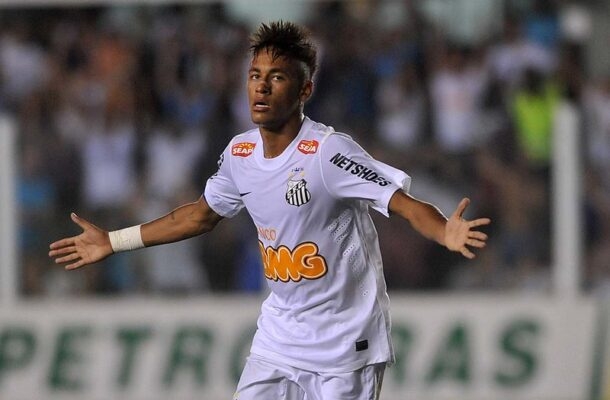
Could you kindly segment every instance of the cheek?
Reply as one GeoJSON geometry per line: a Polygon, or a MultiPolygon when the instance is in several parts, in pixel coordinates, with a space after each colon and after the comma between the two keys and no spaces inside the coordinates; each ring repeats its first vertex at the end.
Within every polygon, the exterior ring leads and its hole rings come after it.
{"type": "Polygon", "coordinates": [[[283,96],[283,97],[286,102],[286,103],[291,105],[300,103],[302,98],[302,92],[300,88],[295,87],[291,87],[286,89],[283,96]]]}
{"type": "Polygon", "coordinates": [[[254,83],[250,81],[248,81],[245,86],[245,88],[249,97],[250,97],[255,94],[256,87],[254,83]]]}

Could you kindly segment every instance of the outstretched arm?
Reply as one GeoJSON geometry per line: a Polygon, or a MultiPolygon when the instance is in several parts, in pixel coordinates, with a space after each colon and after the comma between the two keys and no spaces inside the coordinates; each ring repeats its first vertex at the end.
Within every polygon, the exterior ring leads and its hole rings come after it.
{"type": "Polygon", "coordinates": [[[471,259],[476,256],[468,247],[482,248],[486,245],[487,234],[473,229],[480,226],[487,225],[491,222],[489,218],[481,218],[469,221],[462,218],[463,214],[470,202],[467,198],[462,199],[453,214],[447,219],[438,208],[431,204],[417,199],[399,190],[394,193],[390,200],[389,207],[390,211],[408,220],[414,229],[424,236],[439,243],[452,251],[459,252],[467,258],[471,259]]]}
{"type": "MultiPolygon", "coordinates": [[[[196,236],[212,230],[222,218],[211,209],[202,196],[197,201],[180,206],[168,214],[152,221],[141,225],[139,231],[143,246],[151,246],[175,242],[196,236]]],[[[115,252],[112,247],[109,232],[98,227],[72,213],[70,218],[84,230],[80,235],[59,240],[51,244],[49,255],[59,264],[66,264],[66,270],[74,269],[103,260],[115,252]]]]}

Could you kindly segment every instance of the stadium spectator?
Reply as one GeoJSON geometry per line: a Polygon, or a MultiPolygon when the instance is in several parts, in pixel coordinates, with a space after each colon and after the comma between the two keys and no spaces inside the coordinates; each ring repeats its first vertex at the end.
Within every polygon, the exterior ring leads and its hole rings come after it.
{"type": "MultiPolygon", "coordinates": [[[[164,212],[177,206],[196,196],[197,187],[192,176],[200,159],[205,151],[205,136],[198,132],[194,132],[179,122],[186,123],[178,119],[170,119],[157,123],[152,134],[148,136],[145,146],[145,165],[144,189],[138,201],[142,205],[137,214],[138,220],[149,220],[164,212]]],[[[141,270],[146,277],[145,284],[152,293],[169,293],[184,294],[201,293],[209,289],[207,273],[196,248],[197,242],[187,241],[171,246],[161,246],[141,255],[141,261],[147,266],[141,270]]]]}
{"type": "Polygon", "coordinates": [[[523,25],[518,19],[513,16],[509,15],[505,19],[500,38],[490,44],[489,55],[489,65],[493,78],[499,80],[505,89],[504,96],[508,95],[521,83],[525,70],[530,69],[547,76],[552,73],[556,66],[556,55],[553,50],[538,43],[532,40],[525,35],[523,31],[523,25]]]}
{"type": "MultiPolygon", "coordinates": [[[[83,206],[87,212],[109,225],[115,226],[133,218],[133,208],[135,197],[139,189],[139,182],[136,170],[136,134],[132,115],[122,112],[117,109],[109,109],[101,126],[90,126],[88,135],[83,138],[80,151],[83,170],[82,186],[83,206]]],[[[99,275],[92,290],[100,292],[118,293],[136,289],[138,285],[135,280],[133,263],[130,262],[131,254],[126,254],[109,261],[98,272],[94,271],[88,273],[99,275]]]]}

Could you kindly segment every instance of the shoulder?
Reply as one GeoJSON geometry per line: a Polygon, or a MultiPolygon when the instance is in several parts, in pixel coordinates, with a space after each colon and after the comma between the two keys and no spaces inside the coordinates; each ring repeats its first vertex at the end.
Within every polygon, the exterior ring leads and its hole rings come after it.
{"type": "Polygon", "coordinates": [[[307,119],[307,123],[309,124],[307,137],[310,141],[314,141],[321,146],[322,149],[339,147],[344,146],[358,146],[356,142],[349,135],[345,133],[335,131],[333,127],[317,122],[307,119]]]}
{"type": "Polygon", "coordinates": [[[332,155],[338,153],[344,154],[345,155],[359,153],[365,153],[365,151],[350,135],[340,132],[333,132],[325,138],[321,147],[323,154],[328,154],[332,155]]]}
{"type": "Polygon", "coordinates": [[[254,128],[247,131],[240,133],[236,135],[230,140],[230,144],[238,143],[247,141],[256,142],[259,136],[259,132],[258,128],[254,128]]]}
{"type": "Polygon", "coordinates": [[[258,129],[254,129],[235,135],[230,141],[226,148],[226,152],[228,152],[232,155],[237,156],[246,156],[251,154],[258,141],[259,137],[259,133],[258,129]]]}

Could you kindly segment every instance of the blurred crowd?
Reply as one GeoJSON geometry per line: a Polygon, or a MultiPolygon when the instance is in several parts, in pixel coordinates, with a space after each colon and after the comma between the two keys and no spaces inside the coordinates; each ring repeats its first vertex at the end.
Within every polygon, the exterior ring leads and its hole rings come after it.
{"type": "MultiPolygon", "coordinates": [[[[200,196],[207,178],[216,171],[218,156],[232,136],[251,127],[245,90],[248,38],[253,26],[229,13],[223,3],[206,2],[197,5],[0,9],[0,109],[17,120],[19,153],[18,180],[20,277],[22,294],[33,296],[176,294],[264,290],[256,233],[247,213],[220,223],[214,232],[185,242],[116,255],[96,266],[66,273],[46,256],[49,242],[81,232],[68,218],[72,211],[109,231],[150,220],[200,196]]],[[[412,194],[437,204],[448,215],[464,195],[473,199],[466,217],[491,216],[488,247],[470,262],[415,234],[403,220],[374,215],[380,237],[388,285],[391,290],[550,290],[552,265],[551,160],[554,115],[559,104],[569,104],[581,114],[584,208],[582,286],[588,292],[608,290],[610,277],[610,76],[591,77],[582,56],[585,44],[565,40],[559,21],[559,2],[533,0],[527,9],[503,7],[499,25],[487,36],[468,43],[449,37],[445,27],[422,13],[416,1],[378,1],[336,2],[313,2],[303,22],[311,30],[320,49],[320,66],[313,98],[306,106],[306,114],[353,136],[374,156],[412,175],[412,194]]]]}

